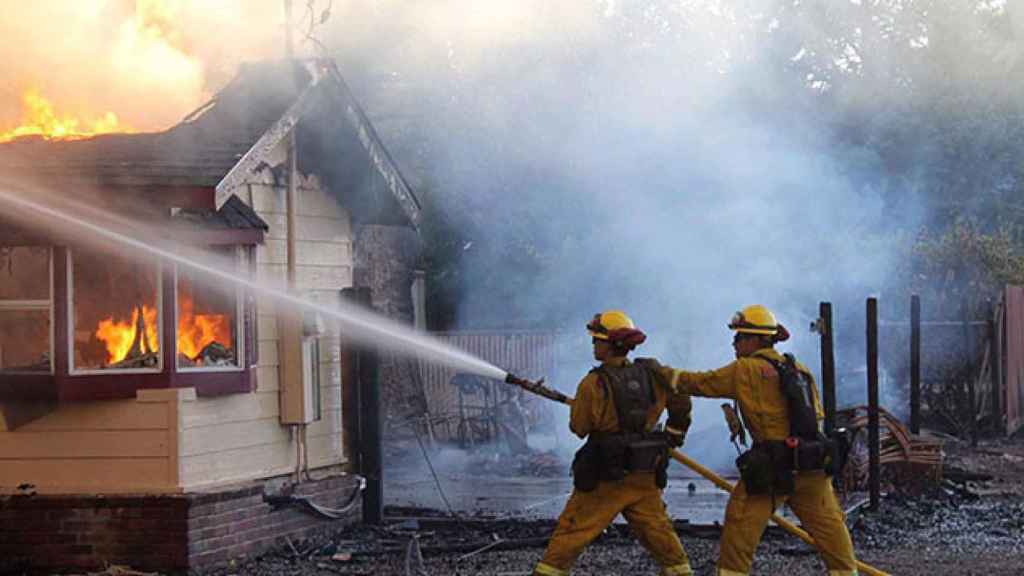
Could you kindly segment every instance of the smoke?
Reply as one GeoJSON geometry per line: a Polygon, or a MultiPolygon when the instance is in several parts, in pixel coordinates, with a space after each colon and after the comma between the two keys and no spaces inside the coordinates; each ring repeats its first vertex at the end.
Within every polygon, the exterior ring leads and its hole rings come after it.
{"type": "MultiPolygon", "coordinates": [[[[864,397],[864,300],[879,296],[883,318],[906,319],[907,246],[934,213],[935,190],[945,190],[962,156],[942,149],[945,135],[961,129],[964,148],[1013,146],[996,122],[965,131],[957,124],[989,102],[1019,103],[1024,51],[1021,11],[1001,2],[841,2],[828,5],[768,0],[661,2],[491,2],[451,2],[349,2],[326,40],[382,134],[424,198],[457,229],[449,239],[460,262],[455,273],[444,270],[443,283],[458,283],[456,327],[548,327],[565,332],[559,369],[549,380],[569,394],[593,363],[584,324],[597,311],[614,307],[626,310],[650,336],[638,352],[687,369],[712,369],[733,359],[726,323],[734,311],[753,302],[770,306],[794,336],[783,347],[820,373],[817,336],[807,328],[818,315],[818,301],[833,301],[841,398],[864,397]]],[[[725,438],[718,401],[700,401],[696,406],[693,438],[725,438]]],[[[891,410],[902,414],[903,394],[882,390],[891,410]]],[[[731,465],[730,448],[719,445],[720,464],[731,465]]]]}
{"type": "MultiPolygon", "coordinates": [[[[901,194],[901,212],[893,213],[879,181],[882,159],[842,142],[829,126],[835,112],[827,94],[811,89],[790,60],[799,50],[798,25],[781,20],[777,2],[352,2],[329,41],[389,144],[395,142],[400,162],[410,168],[425,197],[457,225],[462,241],[458,327],[546,326],[567,331],[566,354],[553,382],[569,393],[593,363],[584,324],[597,311],[616,307],[627,311],[650,338],[636,353],[689,369],[712,369],[733,358],[726,324],[735,310],[757,302],[771,307],[795,337],[785,347],[816,367],[818,338],[807,329],[822,299],[862,311],[864,298],[887,288],[898,255],[887,242],[888,232],[915,227],[921,214],[912,194],[901,194]]],[[[718,401],[698,403],[695,430],[719,423],[718,401]]]]}

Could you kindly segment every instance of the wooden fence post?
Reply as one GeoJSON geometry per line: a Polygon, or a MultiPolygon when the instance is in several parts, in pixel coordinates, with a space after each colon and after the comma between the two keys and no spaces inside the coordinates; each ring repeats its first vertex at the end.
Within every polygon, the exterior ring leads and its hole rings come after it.
{"type": "Polygon", "coordinates": [[[911,319],[910,362],[911,378],[910,401],[910,430],[912,434],[920,434],[920,411],[921,391],[920,387],[921,369],[920,361],[921,343],[921,320],[920,295],[914,294],[911,298],[911,319]]]}
{"type": "Polygon", "coordinates": [[[867,299],[866,320],[867,351],[868,421],[869,467],[870,505],[871,510],[878,510],[880,502],[880,458],[879,407],[878,370],[878,324],[877,301],[876,297],[867,299]]]}
{"type": "Polygon", "coordinates": [[[821,337],[821,369],[823,404],[825,415],[824,426],[826,435],[835,430],[836,408],[836,391],[834,353],[834,341],[832,327],[832,305],[828,302],[821,302],[819,308],[820,316],[820,323],[818,327],[821,337]]]}

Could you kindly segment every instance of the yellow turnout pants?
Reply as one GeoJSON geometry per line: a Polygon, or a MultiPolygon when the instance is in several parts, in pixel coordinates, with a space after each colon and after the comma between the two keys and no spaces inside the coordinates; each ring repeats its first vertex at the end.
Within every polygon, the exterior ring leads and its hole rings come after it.
{"type": "Polygon", "coordinates": [[[652,472],[628,473],[622,482],[600,482],[595,490],[588,492],[574,491],[559,519],[555,530],[542,559],[535,569],[535,576],[566,576],[586,545],[593,541],[621,512],[640,541],[662,568],[662,574],[669,576],[688,576],[692,574],[688,558],[668,516],[652,472]]]}
{"type": "MultiPolygon", "coordinates": [[[[793,494],[788,496],[775,495],[774,504],[787,503],[793,512],[800,520],[803,528],[813,537],[829,571],[829,576],[857,576],[857,568],[851,539],[845,524],[845,516],[837,501],[830,479],[822,471],[795,473],[795,488],[793,494]]],[[[735,486],[727,506],[724,526],[721,538],[718,576],[744,576],[749,573],[755,551],[769,519],[773,512],[773,497],[769,494],[749,495],[742,480],[735,486]]]]}

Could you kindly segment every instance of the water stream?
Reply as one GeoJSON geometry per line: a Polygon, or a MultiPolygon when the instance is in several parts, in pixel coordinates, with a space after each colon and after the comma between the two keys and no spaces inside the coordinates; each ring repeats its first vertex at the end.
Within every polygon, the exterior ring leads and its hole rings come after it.
{"type": "Polygon", "coordinates": [[[158,257],[228,283],[239,286],[280,303],[319,313],[338,322],[346,338],[364,345],[375,346],[451,367],[457,370],[504,381],[507,372],[487,362],[396,322],[363,309],[354,304],[325,305],[270,286],[182,254],[183,247],[160,248],[168,242],[162,239],[149,242],[117,232],[68,212],[21,196],[8,190],[0,189],[0,204],[12,209],[3,212],[26,213],[31,215],[37,228],[53,230],[63,234],[79,232],[97,239],[115,243],[134,252],[158,257]]]}

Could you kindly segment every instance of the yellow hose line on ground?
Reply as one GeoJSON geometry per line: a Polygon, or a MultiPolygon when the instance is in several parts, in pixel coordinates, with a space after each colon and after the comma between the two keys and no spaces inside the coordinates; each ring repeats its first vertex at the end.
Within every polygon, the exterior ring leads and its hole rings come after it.
{"type": "MultiPolygon", "coordinates": [[[[672,449],[671,454],[672,458],[696,472],[700,475],[713,483],[724,491],[731,493],[734,487],[728,481],[684,454],[678,450],[672,449]]],[[[771,520],[788,532],[798,537],[809,545],[816,547],[815,541],[807,532],[776,514],[772,514],[771,520]]],[[[857,565],[859,571],[869,576],[892,576],[858,560],[857,565]]]]}

